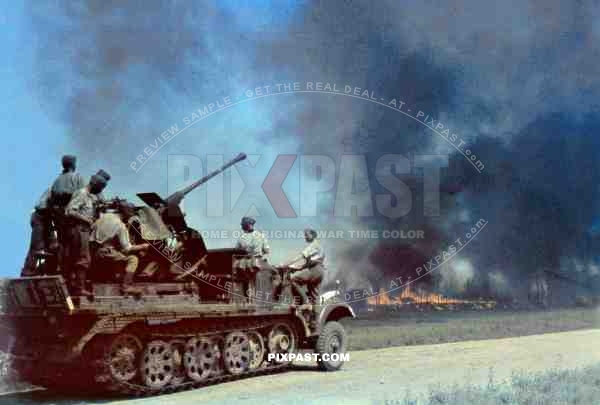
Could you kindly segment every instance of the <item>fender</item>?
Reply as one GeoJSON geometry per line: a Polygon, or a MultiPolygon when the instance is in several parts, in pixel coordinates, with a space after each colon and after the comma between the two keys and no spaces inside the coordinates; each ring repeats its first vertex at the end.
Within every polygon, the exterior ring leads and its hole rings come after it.
{"type": "Polygon", "coordinates": [[[326,322],[333,321],[337,321],[343,318],[357,318],[352,308],[348,304],[342,303],[337,304],[331,304],[324,307],[321,311],[319,315],[319,320],[318,324],[320,329],[326,322]]]}

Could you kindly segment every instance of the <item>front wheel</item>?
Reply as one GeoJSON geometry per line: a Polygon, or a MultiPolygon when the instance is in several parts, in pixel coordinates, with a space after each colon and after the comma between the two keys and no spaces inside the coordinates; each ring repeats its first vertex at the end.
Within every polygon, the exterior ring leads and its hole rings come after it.
{"type": "Polygon", "coordinates": [[[340,323],[333,321],[325,323],[317,340],[316,347],[316,351],[319,355],[318,365],[321,370],[326,371],[335,371],[340,369],[344,362],[342,355],[346,354],[348,340],[346,331],[340,323]]]}

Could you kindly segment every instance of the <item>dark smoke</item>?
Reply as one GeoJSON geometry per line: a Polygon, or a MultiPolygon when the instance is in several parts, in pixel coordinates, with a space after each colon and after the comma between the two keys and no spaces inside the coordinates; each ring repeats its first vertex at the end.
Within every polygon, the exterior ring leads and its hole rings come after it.
{"type": "Polygon", "coordinates": [[[590,249],[593,241],[589,231],[598,216],[600,162],[595,157],[600,147],[600,121],[597,116],[563,112],[540,116],[505,143],[487,138],[479,138],[474,146],[485,161],[493,182],[489,184],[480,184],[479,176],[466,177],[467,189],[474,192],[466,198],[469,210],[477,217],[489,218],[494,225],[494,232],[482,233],[476,242],[480,253],[473,256],[478,268],[485,269],[503,268],[514,275],[530,274],[540,269],[559,270],[562,258],[569,257],[585,262],[598,254],[590,249]]]}
{"type": "Polygon", "coordinates": [[[216,2],[191,2],[89,0],[76,2],[58,0],[54,2],[28,2],[32,30],[36,33],[35,64],[35,88],[45,109],[65,123],[71,140],[84,158],[95,159],[111,154],[110,164],[128,164],[163,129],[180,120],[186,110],[214,98],[228,94],[229,89],[222,86],[231,85],[232,66],[241,64],[248,56],[248,45],[255,39],[239,37],[235,31],[225,29],[234,18],[227,9],[218,6],[216,2]],[[221,52],[233,41],[237,42],[234,52],[221,52]]]}
{"type": "MultiPolygon", "coordinates": [[[[258,23],[249,28],[247,22],[261,13],[248,15],[211,3],[141,1],[121,2],[104,1],[58,2],[44,8],[37,2],[28,3],[34,27],[39,36],[36,67],[38,91],[48,110],[66,122],[72,140],[87,155],[108,151],[128,162],[148,140],[135,135],[169,125],[189,106],[197,106],[238,86],[250,87],[283,82],[321,81],[365,88],[388,100],[394,97],[436,118],[461,136],[485,166],[481,174],[442,140],[421,125],[394,112],[365,101],[330,95],[297,95],[256,103],[270,130],[249,130],[222,141],[252,145],[259,154],[261,146],[293,142],[299,152],[339,156],[343,153],[365,153],[370,169],[383,154],[454,154],[446,181],[463,181],[466,191],[457,195],[445,195],[440,219],[423,217],[420,187],[413,192],[415,210],[398,221],[381,217],[346,221],[346,226],[379,229],[428,229],[428,240],[412,245],[383,246],[348,241],[330,246],[339,276],[355,282],[377,283],[427,257],[431,257],[483,217],[490,224],[460,256],[469,261],[481,287],[493,291],[490,280],[507,279],[516,285],[541,268],[563,271],[564,256],[587,265],[595,254],[588,231],[598,213],[598,119],[600,83],[596,65],[600,57],[597,3],[589,1],[551,0],[510,1],[493,3],[470,0],[420,2],[314,1],[278,14],[261,27],[258,23]],[[381,248],[401,251],[402,263],[374,258],[381,248]]],[[[371,193],[385,192],[371,175],[371,193]]],[[[323,211],[331,215],[330,200],[322,202],[323,211]]]]}

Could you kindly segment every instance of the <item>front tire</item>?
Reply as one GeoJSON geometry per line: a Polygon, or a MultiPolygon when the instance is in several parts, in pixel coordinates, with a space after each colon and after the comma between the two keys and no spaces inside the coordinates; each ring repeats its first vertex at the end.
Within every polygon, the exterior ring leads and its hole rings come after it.
{"type": "Polygon", "coordinates": [[[338,356],[342,355],[346,353],[348,339],[346,331],[341,324],[335,321],[330,321],[325,324],[317,340],[316,347],[316,351],[319,355],[318,366],[323,371],[336,371],[340,369],[345,361],[340,358],[335,360],[330,359],[334,353],[338,356]],[[329,357],[327,360],[323,359],[323,354],[327,354],[329,357]]]}

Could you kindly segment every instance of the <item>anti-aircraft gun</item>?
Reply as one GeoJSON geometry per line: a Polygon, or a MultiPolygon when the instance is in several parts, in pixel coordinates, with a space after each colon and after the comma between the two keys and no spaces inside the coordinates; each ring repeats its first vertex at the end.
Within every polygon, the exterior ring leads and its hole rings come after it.
{"type": "Polygon", "coordinates": [[[180,232],[187,229],[187,225],[185,221],[183,212],[179,206],[185,196],[214,177],[218,175],[234,165],[248,158],[244,153],[240,153],[237,157],[231,160],[218,169],[210,173],[182,189],[171,194],[166,199],[162,199],[158,194],[153,192],[139,193],[137,195],[142,201],[159,212],[165,224],[171,226],[175,232],[180,232]]]}
{"type": "MultiPolygon", "coordinates": [[[[270,271],[262,269],[255,289],[242,290],[234,261],[239,249],[231,248],[206,250],[200,234],[187,226],[179,204],[188,193],[246,157],[242,154],[219,169],[164,199],[154,193],[137,194],[147,205],[133,209],[140,224],[140,237],[147,241],[158,241],[175,236],[183,246],[183,260],[197,264],[197,258],[207,256],[207,263],[191,282],[146,282],[135,280],[141,294],[125,294],[114,280],[93,283],[93,296],[72,296],[61,274],[0,280],[0,349],[13,356],[12,366],[22,380],[38,386],[75,392],[79,395],[100,391],[135,396],[159,395],[262,374],[285,370],[294,358],[306,350],[320,354],[317,360],[320,370],[337,371],[347,358],[348,338],[340,319],[356,317],[352,308],[343,303],[317,305],[314,309],[300,307],[271,297],[274,290],[270,271]]],[[[103,264],[93,264],[102,274],[112,274],[103,264]]],[[[184,266],[184,274],[191,269],[184,266]]]]}

